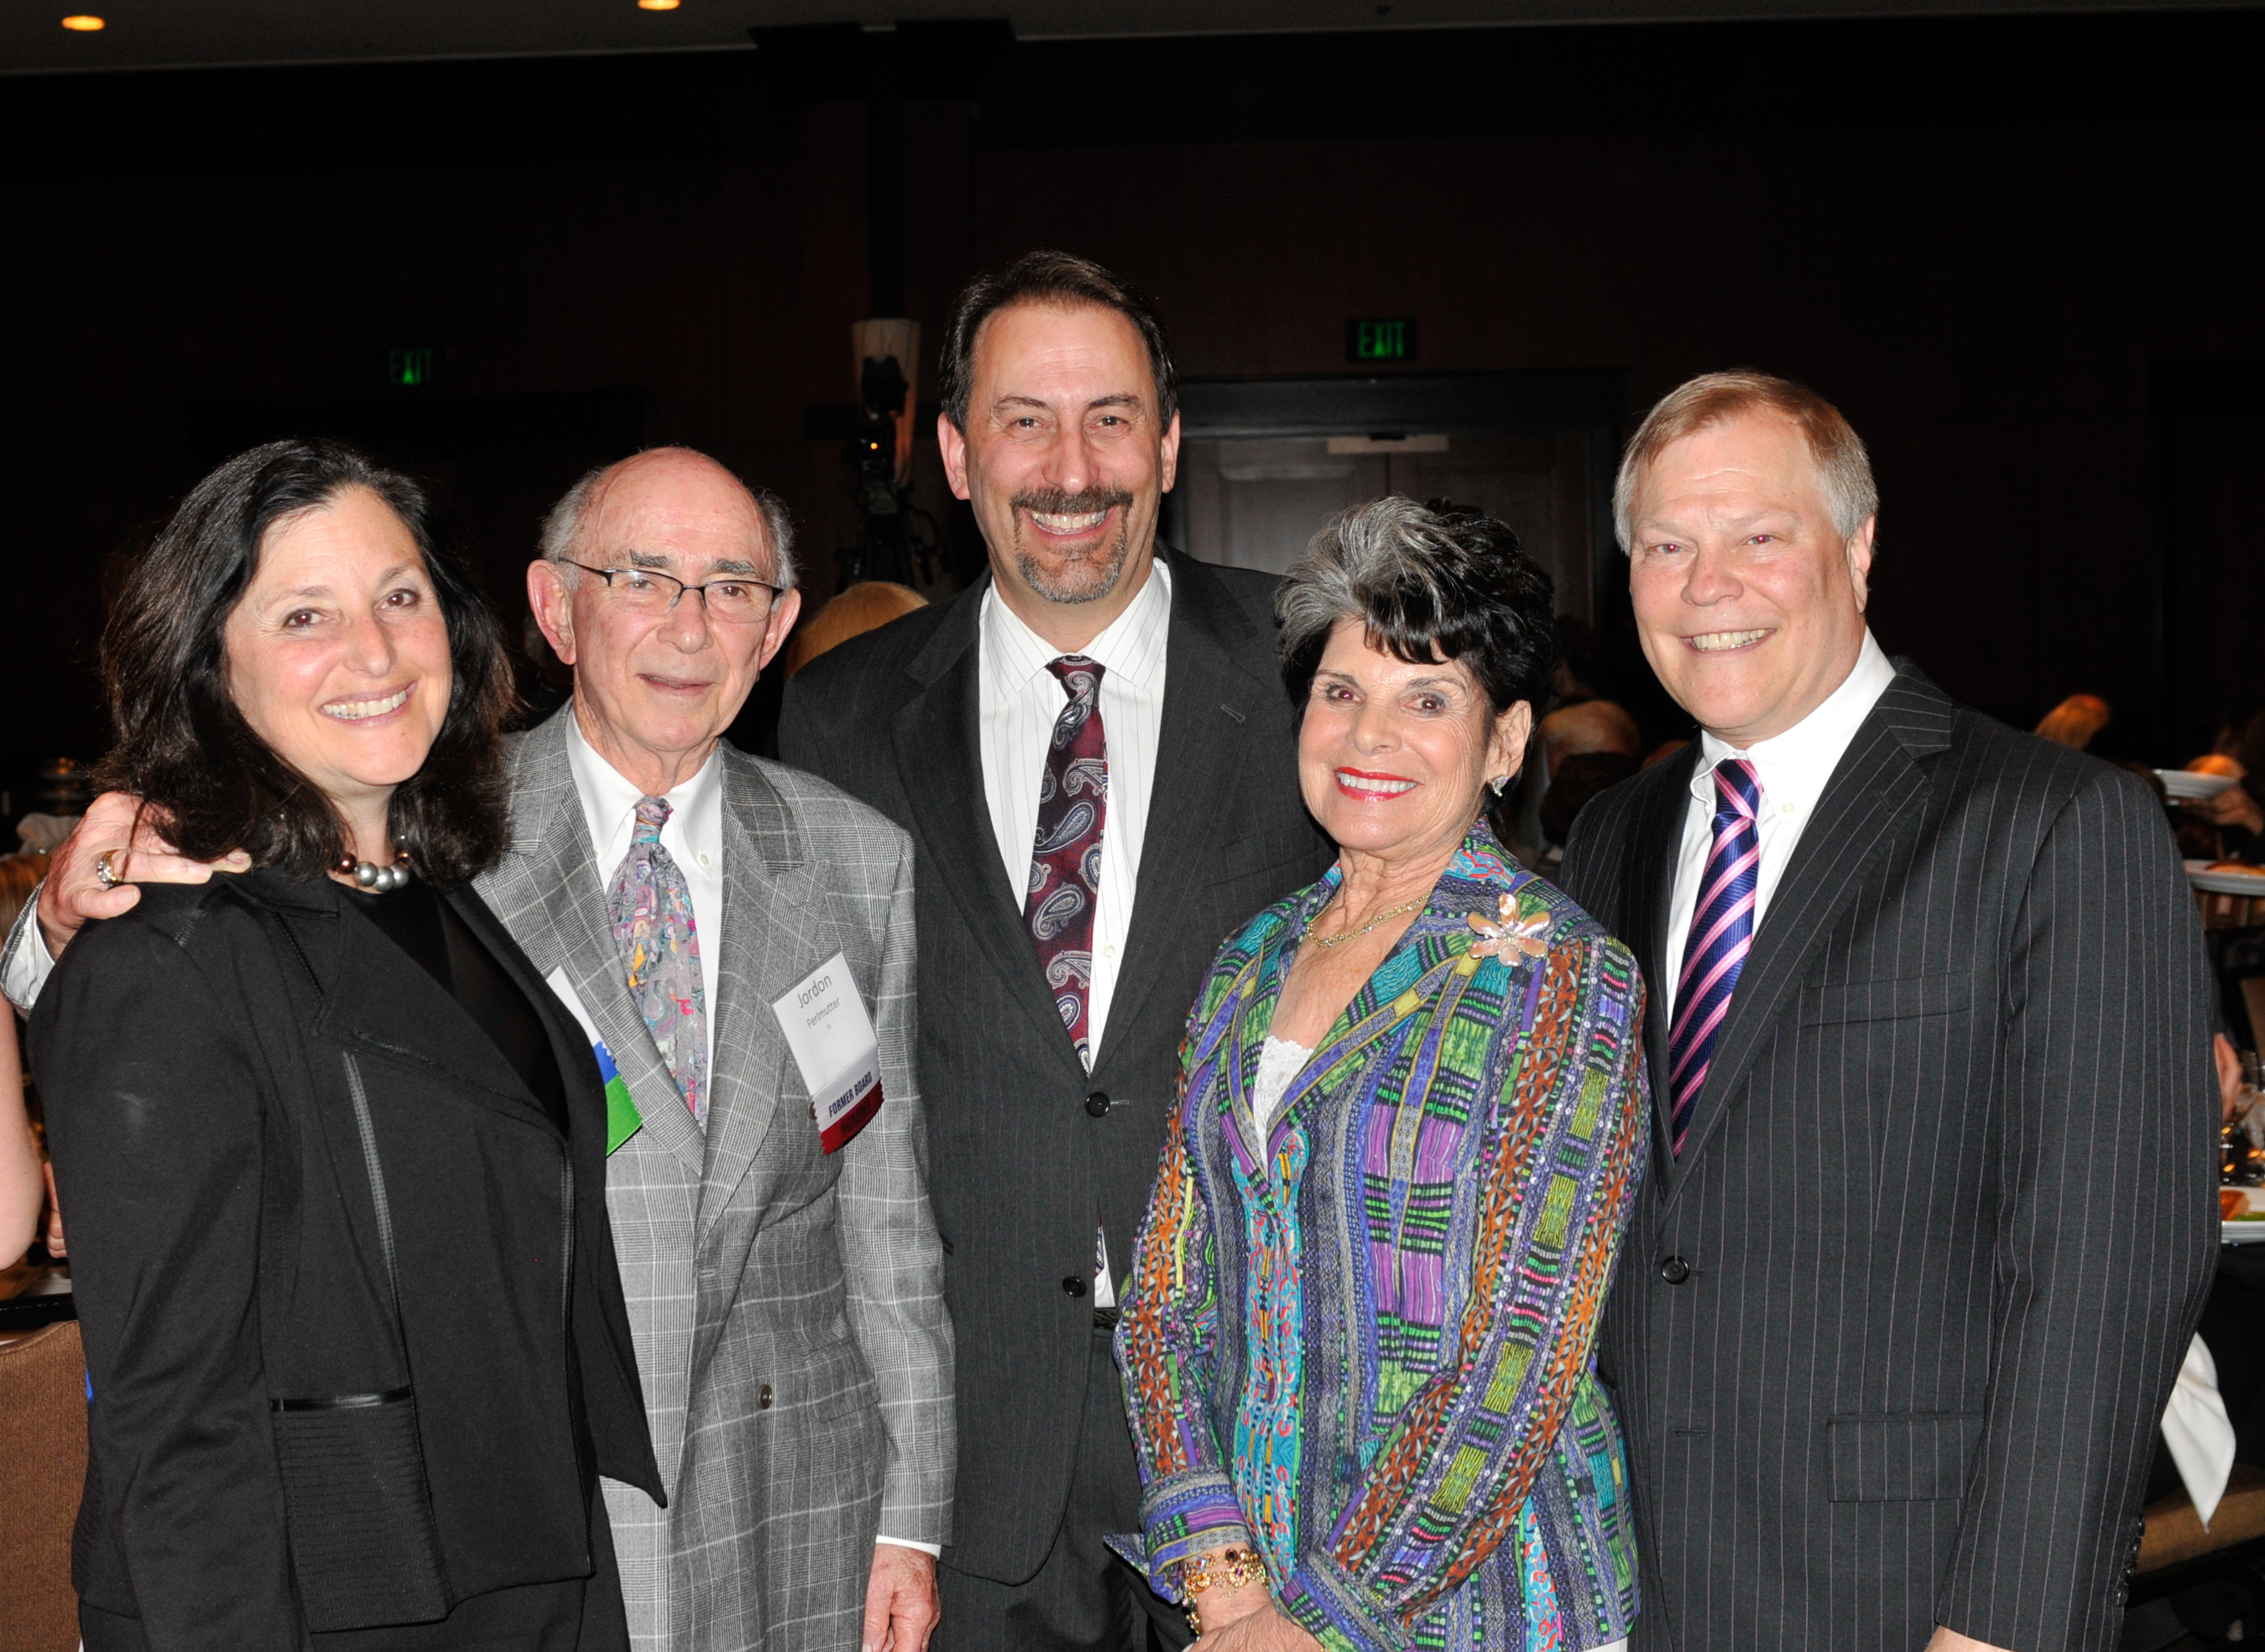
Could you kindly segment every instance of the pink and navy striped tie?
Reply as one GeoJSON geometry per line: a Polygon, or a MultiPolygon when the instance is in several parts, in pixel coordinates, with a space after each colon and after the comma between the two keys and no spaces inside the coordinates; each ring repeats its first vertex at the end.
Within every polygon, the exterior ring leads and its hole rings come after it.
{"type": "Polygon", "coordinates": [[[1752,942],[1758,884],[1759,784],[1752,765],[1744,759],[1724,759],[1713,771],[1718,802],[1713,822],[1713,844],[1702,874],[1677,990],[1670,1036],[1670,1090],[1672,1148],[1679,1155],[1684,1146],[1696,1102],[1710,1068],[1714,1047],[1752,942]]]}

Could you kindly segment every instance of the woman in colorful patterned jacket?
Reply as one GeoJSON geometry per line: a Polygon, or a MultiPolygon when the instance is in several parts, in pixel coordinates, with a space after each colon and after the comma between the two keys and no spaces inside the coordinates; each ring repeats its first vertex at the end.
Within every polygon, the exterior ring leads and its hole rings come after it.
{"type": "Polygon", "coordinates": [[[1481,819],[1482,802],[1517,771],[1552,662],[1550,586],[1501,522],[1394,497],[1345,513],[1316,537],[1279,593],[1285,683],[1302,712],[1299,758],[1306,802],[1341,848],[1337,865],[1312,887],[1263,912],[1221,949],[1190,1018],[1180,1095],[1116,1341],[1144,1483],[1141,1535],[1123,1544],[1160,1594],[1190,1607],[1205,1652],[1600,1649],[1623,1641],[1636,1607],[1631,1517],[1619,1428],[1591,1357],[1598,1316],[1643,1164],[1642,985],[1632,955],[1554,888],[1517,867],[1481,819]]]}

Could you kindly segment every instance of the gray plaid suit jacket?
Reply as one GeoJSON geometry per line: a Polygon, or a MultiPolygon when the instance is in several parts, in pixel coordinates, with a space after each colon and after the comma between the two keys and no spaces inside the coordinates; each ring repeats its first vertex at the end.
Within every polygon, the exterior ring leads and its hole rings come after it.
{"type": "Polygon", "coordinates": [[[637,1100],[645,1126],[608,1161],[608,1199],[656,1454],[671,1501],[665,1510],[631,1487],[603,1482],[637,1652],[838,1652],[855,1648],[877,1532],[931,1543],[949,1540],[954,1463],[952,1333],[942,1295],[942,1256],[927,1193],[927,1132],[913,1065],[914,944],[911,846],[901,830],[823,781],[724,748],[725,881],[710,1121],[705,1137],[689,1116],[628,992],[565,746],[571,706],[511,744],[513,843],[477,887],[542,972],[563,968],[637,1100]],[[874,1120],[837,1154],[822,1155],[806,1090],[769,1004],[839,950],[862,989],[878,1034],[885,1103],[874,1120]]]}

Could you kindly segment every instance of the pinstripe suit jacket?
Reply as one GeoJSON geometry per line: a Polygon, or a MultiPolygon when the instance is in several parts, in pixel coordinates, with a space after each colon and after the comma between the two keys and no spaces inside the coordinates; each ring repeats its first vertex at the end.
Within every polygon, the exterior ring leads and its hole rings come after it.
{"type": "Polygon", "coordinates": [[[645,1126],[608,1160],[608,1202],[667,1510],[629,1486],[604,1481],[637,1652],[838,1652],[855,1647],[876,1533],[941,1543],[948,1539],[954,1460],[951,1331],[942,1298],[941,1253],[927,1197],[926,1129],[914,1067],[912,850],[902,831],[823,782],[724,746],[725,881],[710,1118],[704,1137],[686,1110],[627,988],[566,748],[568,707],[513,744],[513,844],[477,887],[540,971],[563,968],[629,1083],[645,1126]],[[840,1153],[822,1155],[804,1084],[769,1004],[839,950],[862,989],[879,1037],[885,1105],[840,1153]]]}
{"type": "MultiPolygon", "coordinates": [[[[1683,1153],[1671,1158],[1664,1088],[1655,1094],[1654,1158],[1606,1313],[1599,1365],[1618,1392],[1638,1503],[1642,1652],[1832,1648],[1844,1652],[1912,1652],[1938,1624],[2019,1652],[2114,1647],[2152,1439],[2215,1263],[2215,1132],[2207,974],[2195,911],[2158,802],[2129,775],[1959,708],[1905,661],[1849,746],[1788,866],[1744,966],[1683,1153]]],[[[1696,746],[1599,797],[1576,823],[1562,879],[1570,895],[1633,947],[1657,983],[1696,746]]],[[[1651,1070],[1664,1072],[1666,993],[1651,994],[1651,1070]]]]}

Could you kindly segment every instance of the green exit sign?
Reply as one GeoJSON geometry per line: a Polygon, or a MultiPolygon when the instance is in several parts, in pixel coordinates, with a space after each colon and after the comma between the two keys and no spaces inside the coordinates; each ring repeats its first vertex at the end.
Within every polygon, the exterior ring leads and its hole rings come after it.
{"type": "Polygon", "coordinates": [[[1348,320],[1345,324],[1347,360],[1357,362],[1405,361],[1417,358],[1417,322],[1412,318],[1368,318],[1348,320]]]}
{"type": "Polygon", "coordinates": [[[444,354],[443,347],[432,345],[390,346],[387,352],[386,381],[389,385],[398,388],[429,388],[439,382],[444,354]]]}

